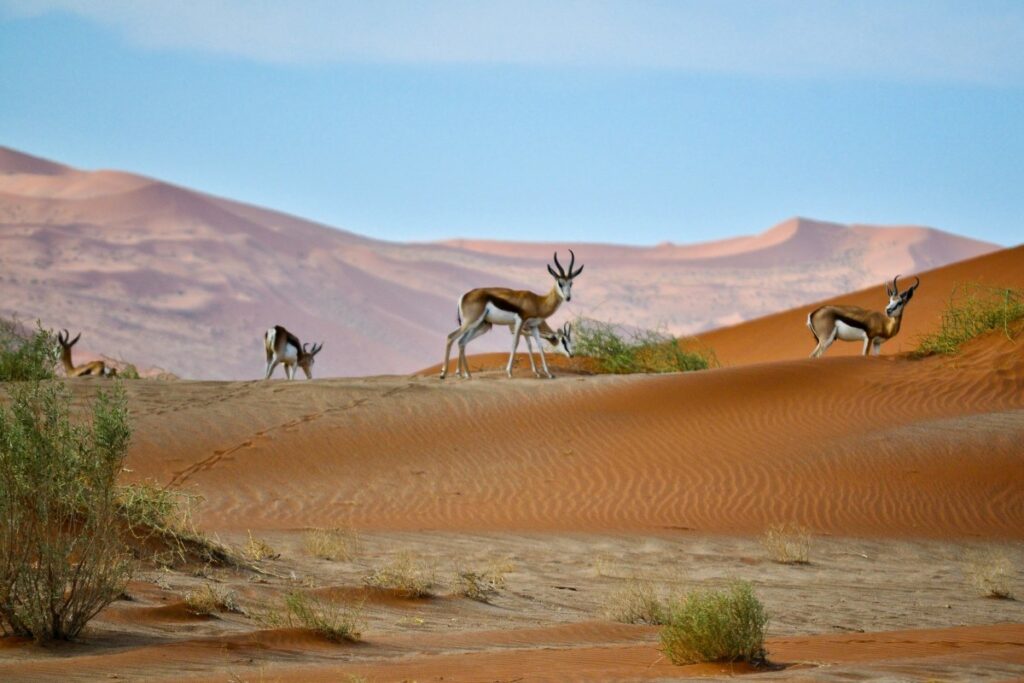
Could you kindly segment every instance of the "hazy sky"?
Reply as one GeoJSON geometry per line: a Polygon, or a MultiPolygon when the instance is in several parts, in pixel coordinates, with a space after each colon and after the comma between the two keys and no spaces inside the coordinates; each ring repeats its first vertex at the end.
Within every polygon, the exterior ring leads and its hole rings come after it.
{"type": "Polygon", "coordinates": [[[686,242],[757,232],[794,214],[845,222],[924,224],[1005,244],[1024,242],[1024,2],[686,1],[487,1],[257,2],[238,0],[0,0],[0,144],[81,167],[129,170],[281,210],[379,238],[427,240],[458,236],[557,241],[686,242]]]}

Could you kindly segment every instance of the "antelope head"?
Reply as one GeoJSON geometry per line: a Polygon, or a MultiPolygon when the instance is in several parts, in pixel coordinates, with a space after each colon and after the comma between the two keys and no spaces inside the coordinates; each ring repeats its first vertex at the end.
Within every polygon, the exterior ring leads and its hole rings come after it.
{"type": "Polygon", "coordinates": [[[69,341],[70,337],[68,330],[64,329],[63,331],[58,333],[57,339],[62,349],[66,351],[70,351],[71,347],[75,345],[81,337],[81,332],[74,339],[69,341]]]}
{"type": "Polygon", "coordinates": [[[565,322],[561,330],[561,334],[559,335],[558,344],[559,351],[572,358],[574,354],[573,347],[571,322],[565,322]]]}
{"type": "Polygon", "coordinates": [[[900,293],[898,287],[898,280],[900,276],[896,275],[890,287],[889,283],[886,283],[886,288],[889,299],[889,303],[885,310],[887,317],[895,317],[901,314],[903,308],[909,302],[920,283],[920,279],[915,276],[915,284],[905,291],[900,293]]]}
{"type": "Polygon", "coordinates": [[[312,379],[312,367],[315,360],[315,356],[319,353],[322,348],[323,343],[313,344],[311,348],[309,343],[302,344],[302,352],[296,363],[303,369],[307,379],[312,379]]]}
{"type": "Polygon", "coordinates": [[[554,263],[557,268],[557,272],[551,265],[547,266],[548,271],[555,280],[559,294],[564,301],[571,301],[572,280],[582,272],[584,266],[581,265],[579,269],[573,270],[575,258],[573,251],[570,248],[571,261],[567,272],[562,267],[558,259],[557,252],[554,253],[554,263]]]}

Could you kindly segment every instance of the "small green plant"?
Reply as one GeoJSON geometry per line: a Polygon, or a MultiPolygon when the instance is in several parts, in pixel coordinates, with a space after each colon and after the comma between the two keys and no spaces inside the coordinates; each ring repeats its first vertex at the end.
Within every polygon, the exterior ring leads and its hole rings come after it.
{"type": "Polygon", "coordinates": [[[62,381],[24,381],[9,386],[10,406],[0,408],[0,616],[0,632],[31,637],[38,642],[74,639],[98,612],[121,595],[133,570],[118,515],[116,479],[122,468],[131,434],[125,395],[121,384],[98,394],[92,408],[91,423],[71,421],[71,394],[62,381]]]}
{"type": "Polygon", "coordinates": [[[137,368],[134,364],[129,363],[124,365],[122,369],[118,372],[118,376],[124,379],[131,379],[136,380],[141,378],[137,368]]]}
{"type": "Polygon", "coordinates": [[[303,543],[306,550],[309,554],[319,558],[334,561],[348,561],[354,558],[358,551],[359,543],[358,533],[352,529],[325,529],[318,528],[308,531],[303,538],[303,543]]]}
{"type": "Polygon", "coordinates": [[[54,370],[57,360],[56,339],[50,331],[45,329],[37,322],[36,332],[28,332],[15,320],[0,319],[0,381],[26,381],[50,379],[55,376],[54,370]]]}
{"type": "Polygon", "coordinates": [[[772,561],[783,564],[809,564],[811,535],[809,530],[804,527],[793,524],[776,524],[768,527],[761,540],[762,544],[772,561]]]}
{"type": "Polygon", "coordinates": [[[987,550],[970,554],[967,559],[967,572],[973,584],[983,596],[999,599],[1011,600],[1015,598],[1011,586],[1011,582],[1013,575],[1013,564],[1007,555],[1003,552],[995,550],[987,550]]]}
{"type": "Polygon", "coordinates": [[[743,661],[756,665],[765,662],[764,638],[768,620],[764,607],[754,594],[752,586],[748,582],[736,581],[723,590],[695,590],[669,605],[667,621],[661,632],[661,642],[664,653],[675,664],[686,664],[702,662],[743,661]]]}
{"type": "Polygon", "coordinates": [[[987,286],[977,283],[966,283],[955,288],[943,313],[939,329],[935,332],[922,336],[913,355],[921,357],[939,354],[947,355],[956,354],[965,343],[989,331],[1000,330],[1012,341],[1014,333],[1014,323],[1024,318],[1024,290],[987,286]]]}
{"type": "Polygon", "coordinates": [[[315,632],[325,638],[334,642],[358,641],[361,635],[358,630],[361,613],[361,606],[339,605],[321,600],[304,592],[294,591],[285,595],[286,619],[290,625],[298,624],[315,632]]]}
{"type": "Polygon", "coordinates": [[[614,374],[649,373],[659,373],[701,370],[717,366],[717,359],[710,348],[698,346],[694,340],[684,340],[663,332],[652,330],[639,330],[627,336],[614,324],[580,317],[573,324],[575,350],[577,354],[595,359],[603,372],[614,374]]]}
{"type": "Polygon", "coordinates": [[[608,618],[622,623],[660,625],[665,623],[667,614],[666,607],[658,597],[654,587],[650,582],[635,578],[628,579],[625,585],[614,591],[608,597],[603,611],[608,618]]]}
{"type": "Polygon", "coordinates": [[[430,590],[435,583],[433,571],[423,563],[415,560],[408,554],[402,554],[386,565],[377,569],[363,579],[367,586],[380,590],[390,590],[408,598],[414,598],[427,597],[431,595],[430,590]]]}

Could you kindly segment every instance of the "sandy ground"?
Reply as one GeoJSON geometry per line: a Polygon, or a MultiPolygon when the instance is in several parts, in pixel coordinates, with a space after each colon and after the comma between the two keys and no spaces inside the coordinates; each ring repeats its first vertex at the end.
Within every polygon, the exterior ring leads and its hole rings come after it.
{"type": "MultiPolygon", "coordinates": [[[[1019,601],[986,599],[972,583],[974,562],[996,553],[1012,566],[1011,588],[1019,597],[1024,556],[1024,358],[1017,344],[996,333],[975,342],[958,359],[836,358],[757,364],[682,375],[613,377],[564,374],[557,380],[505,379],[488,369],[472,381],[439,381],[432,377],[385,377],[285,382],[127,382],[135,433],[126,477],[168,485],[203,496],[195,518],[201,529],[239,547],[253,534],[281,555],[258,563],[260,572],[193,566],[164,571],[143,565],[125,599],[104,610],[81,643],[46,650],[7,640],[0,650],[0,679],[313,680],[638,680],[745,674],[760,678],[823,680],[1002,680],[1024,676],[1024,612],[1019,601]],[[755,671],[717,665],[674,667],[659,653],[656,627],[616,623],[606,615],[615,593],[633,579],[647,580],[665,596],[734,579],[750,579],[771,614],[768,651],[779,670],[755,671]],[[301,629],[266,622],[289,590],[307,590],[334,604],[363,603],[360,644],[333,644],[301,629]],[[404,556],[432,577],[432,597],[414,600],[365,588],[363,578],[404,556]],[[771,563],[759,540],[768,525],[801,523],[814,533],[809,566],[771,563]],[[305,535],[312,526],[357,530],[359,545],[348,561],[316,560],[305,548],[305,535]],[[243,612],[197,617],[181,601],[204,583],[233,596],[243,612]],[[505,580],[486,604],[458,596],[457,571],[496,572],[505,580]]],[[[69,383],[83,403],[104,383],[83,378],[69,383]]]]}

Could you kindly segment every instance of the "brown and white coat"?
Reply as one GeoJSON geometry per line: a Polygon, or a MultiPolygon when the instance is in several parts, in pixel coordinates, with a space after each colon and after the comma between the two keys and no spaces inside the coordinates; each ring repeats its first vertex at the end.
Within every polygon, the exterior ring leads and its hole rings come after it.
{"type": "Polygon", "coordinates": [[[817,345],[810,356],[820,358],[836,339],[844,341],[863,341],[863,355],[868,355],[869,351],[879,355],[881,344],[895,336],[899,332],[905,307],[911,299],[920,283],[920,279],[915,277],[915,284],[901,294],[898,289],[898,274],[891,284],[886,283],[886,290],[889,297],[889,303],[884,312],[873,311],[850,305],[841,306],[829,305],[818,308],[808,315],[807,325],[817,341],[817,345]]]}

